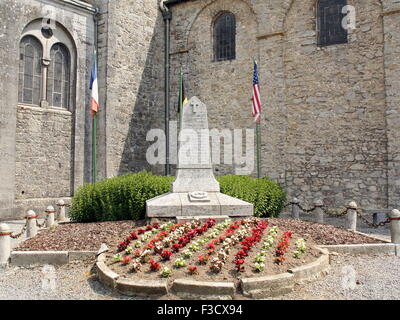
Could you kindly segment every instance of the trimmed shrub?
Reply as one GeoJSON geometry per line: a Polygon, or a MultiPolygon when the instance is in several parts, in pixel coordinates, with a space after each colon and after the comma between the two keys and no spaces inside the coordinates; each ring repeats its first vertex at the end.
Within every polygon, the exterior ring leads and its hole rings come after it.
{"type": "MultiPolygon", "coordinates": [[[[170,191],[171,184],[175,177],[156,176],[148,172],[143,172],[115,177],[103,180],[95,184],[86,184],[79,188],[72,199],[72,203],[69,215],[72,221],[79,222],[113,221],[124,220],[136,220],[145,218],[145,204],[147,200],[170,191]]],[[[217,179],[220,183],[222,192],[229,195],[254,204],[255,217],[274,217],[278,216],[283,207],[286,197],[285,193],[278,184],[266,178],[255,179],[247,176],[241,176],[229,175],[217,179]]]]}
{"type": "Polygon", "coordinates": [[[261,178],[253,178],[248,176],[229,175],[217,178],[220,184],[221,192],[248,202],[253,203],[254,207],[254,216],[259,217],[278,217],[284,206],[286,201],[286,193],[279,184],[265,177],[261,178]]]}
{"type": "Polygon", "coordinates": [[[72,200],[72,206],[69,214],[72,221],[81,222],[110,221],[127,220],[136,220],[145,218],[145,202],[147,200],[170,191],[170,187],[173,177],[157,176],[144,171],[136,174],[128,174],[103,180],[95,184],[86,184],[78,189],[72,200]]]}

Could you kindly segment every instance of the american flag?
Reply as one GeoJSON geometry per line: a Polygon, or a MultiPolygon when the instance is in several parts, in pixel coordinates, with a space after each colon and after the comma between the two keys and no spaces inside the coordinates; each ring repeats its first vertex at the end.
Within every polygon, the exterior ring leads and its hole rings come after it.
{"type": "Polygon", "coordinates": [[[258,68],[257,63],[258,62],[254,61],[254,66],[253,87],[252,108],[252,114],[255,119],[255,123],[259,123],[261,118],[261,104],[259,87],[258,68]]]}

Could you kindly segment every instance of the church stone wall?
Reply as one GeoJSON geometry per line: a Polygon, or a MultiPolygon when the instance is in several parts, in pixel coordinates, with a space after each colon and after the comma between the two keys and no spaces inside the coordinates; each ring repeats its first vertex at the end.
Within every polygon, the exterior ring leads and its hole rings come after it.
{"type": "Polygon", "coordinates": [[[384,54],[385,61],[384,61],[386,80],[386,96],[387,106],[386,110],[387,120],[388,152],[388,185],[389,207],[394,208],[398,208],[400,203],[400,1],[391,0],[383,1],[384,5],[383,21],[385,41],[384,54]]]}
{"type": "MultiPolygon", "coordinates": [[[[394,60],[390,65],[393,71],[391,80],[385,78],[384,33],[381,2],[377,0],[350,0],[349,4],[355,6],[357,15],[356,30],[350,33],[348,44],[319,48],[316,43],[315,0],[274,1],[242,0],[227,1],[223,0],[211,1],[204,0],[180,3],[173,7],[172,34],[172,68],[177,72],[181,66],[185,73],[189,96],[198,95],[208,106],[210,127],[219,128],[231,127],[242,128],[254,128],[250,112],[253,56],[259,60],[261,93],[264,101],[264,115],[262,127],[262,174],[267,175],[283,183],[291,197],[297,196],[309,201],[320,197],[330,206],[341,206],[354,198],[361,206],[384,207],[388,206],[388,149],[388,138],[386,122],[386,93],[385,82],[397,82],[396,45],[388,49],[394,60]],[[237,17],[237,60],[212,63],[212,18],[223,10],[232,11],[237,17]]],[[[223,166],[219,173],[232,173],[232,166],[223,166]]],[[[385,28],[393,33],[396,27],[390,20],[386,18],[390,26],[385,28]]],[[[396,136],[392,132],[391,137],[393,149],[397,147],[396,136]]],[[[172,91],[177,91],[176,79],[172,91]]],[[[394,168],[389,174],[399,174],[394,168]]],[[[397,113],[393,118],[398,121],[397,113]]]]}
{"type": "Polygon", "coordinates": [[[0,174],[1,178],[0,191],[0,219],[23,217],[28,209],[35,209],[38,213],[43,211],[47,205],[54,204],[60,198],[69,198],[74,190],[87,180],[85,173],[91,170],[85,166],[85,153],[87,149],[87,136],[91,133],[87,131],[86,122],[91,122],[87,107],[90,95],[88,86],[92,59],[94,33],[92,12],[67,4],[62,1],[38,0],[2,0],[0,4],[0,16],[2,23],[0,34],[0,65],[2,77],[0,84],[0,174]],[[77,64],[75,80],[76,94],[71,112],[37,107],[18,105],[19,42],[24,28],[32,21],[43,18],[50,8],[56,12],[55,18],[70,34],[76,46],[77,64]]]}
{"type": "Polygon", "coordinates": [[[164,24],[157,0],[150,0],[135,1],[123,0],[119,1],[109,1],[101,7],[101,27],[107,30],[107,36],[103,35],[99,36],[100,65],[106,66],[106,72],[101,74],[100,85],[106,91],[101,93],[102,101],[100,119],[101,130],[105,136],[99,138],[99,158],[101,162],[99,169],[99,177],[109,177],[135,171],[146,169],[162,174],[164,170],[163,166],[151,168],[145,157],[147,148],[152,144],[146,141],[146,133],[153,128],[164,129],[164,24]]]}
{"type": "Polygon", "coordinates": [[[285,23],[285,42],[284,63],[287,124],[285,147],[287,153],[286,162],[286,183],[291,195],[302,195],[308,199],[321,198],[329,205],[343,204],[354,198],[361,206],[387,207],[387,145],[385,111],[385,89],[383,47],[383,32],[380,0],[363,0],[347,1],[356,8],[356,29],[350,33],[349,43],[318,48],[316,42],[314,1],[306,0],[295,0],[288,12],[285,23]]]}

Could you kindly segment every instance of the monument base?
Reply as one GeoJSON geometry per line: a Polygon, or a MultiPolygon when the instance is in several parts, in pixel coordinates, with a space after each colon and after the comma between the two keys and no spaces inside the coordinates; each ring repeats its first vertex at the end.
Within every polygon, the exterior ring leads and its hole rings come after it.
{"type": "Polygon", "coordinates": [[[146,201],[146,215],[148,218],[161,217],[168,217],[175,218],[181,216],[225,216],[232,217],[253,216],[253,204],[229,196],[218,192],[211,192],[207,193],[207,201],[192,201],[189,193],[168,193],[146,201]]]}

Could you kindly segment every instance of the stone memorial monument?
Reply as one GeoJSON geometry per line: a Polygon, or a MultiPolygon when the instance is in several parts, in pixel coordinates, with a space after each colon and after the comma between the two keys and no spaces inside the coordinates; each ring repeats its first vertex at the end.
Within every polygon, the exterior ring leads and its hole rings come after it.
{"type": "Polygon", "coordinates": [[[236,217],[253,215],[253,204],[229,196],[221,193],[219,184],[213,174],[211,162],[209,136],[207,112],[206,105],[200,101],[197,97],[193,97],[183,109],[179,142],[178,161],[175,181],[172,182],[172,192],[151,199],[146,202],[146,214],[148,218],[159,217],[194,217],[205,216],[209,217],[220,216],[236,217]]]}

